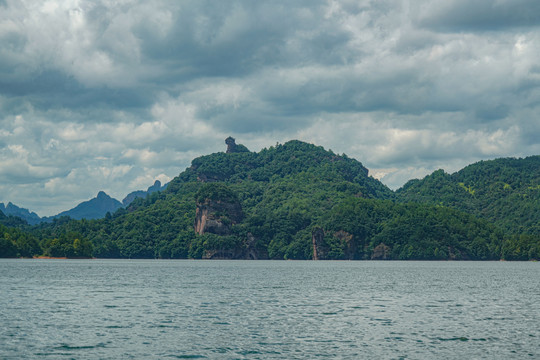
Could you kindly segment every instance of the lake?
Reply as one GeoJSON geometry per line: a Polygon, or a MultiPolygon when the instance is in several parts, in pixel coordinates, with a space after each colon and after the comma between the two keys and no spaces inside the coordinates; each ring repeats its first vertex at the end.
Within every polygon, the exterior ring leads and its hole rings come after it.
{"type": "Polygon", "coordinates": [[[0,264],[0,359],[252,359],[511,359],[540,359],[540,263],[527,262],[269,261],[118,260],[39,260],[1,259],[0,264]]]}

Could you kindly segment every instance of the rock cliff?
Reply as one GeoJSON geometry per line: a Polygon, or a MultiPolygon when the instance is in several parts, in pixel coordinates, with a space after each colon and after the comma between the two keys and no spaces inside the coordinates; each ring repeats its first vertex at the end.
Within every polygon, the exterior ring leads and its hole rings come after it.
{"type": "Polygon", "coordinates": [[[194,229],[197,234],[205,237],[203,241],[204,247],[202,258],[209,259],[261,259],[268,258],[268,254],[266,250],[260,247],[256,238],[250,232],[241,237],[234,227],[235,225],[241,223],[244,218],[241,204],[236,193],[229,187],[225,183],[204,183],[196,195],[196,211],[194,225],[194,229]]]}
{"type": "Polygon", "coordinates": [[[345,251],[345,258],[349,260],[357,259],[355,257],[355,256],[357,249],[357,245],[352,234],[349,233],[342,230],[337,231],[339,232],[334,233],[334,238],[339,239],[342,243],[346,244],[345,251]]]}
{"type": "Polygon", "coordinates": [[[313,260],[322,260],[326,258],[328,251],[324,238],[325,234],[323,229],[318,227],[313,230],[312,235],[313,256],[313,260]]]}
{"type": "Polygon", "coordinates": [[[232,153],[249,152],[249,151],[244,145],[235,143],[235,139],[229,136],[225,141],[227,148],[226,153],[232,153]]]}
{"type": "Polygon", "coordinates": [[[390,260],[391,258],[391,248],[383,243],[381,243],[373,249],[373,253],[371,257],[371,260],[390,260]]]}
{"type": "Polygon", "coordinates": [[[240,203],[236,202],[230,202],[219,200],[205,199],[201,202],[197,202],[195,221],[194,229],[197,234],[202,235],[206,233],[210,233],[218,235],[231,235],[231,226],[240,222],[243,217],[242,209],[240,203]]]}

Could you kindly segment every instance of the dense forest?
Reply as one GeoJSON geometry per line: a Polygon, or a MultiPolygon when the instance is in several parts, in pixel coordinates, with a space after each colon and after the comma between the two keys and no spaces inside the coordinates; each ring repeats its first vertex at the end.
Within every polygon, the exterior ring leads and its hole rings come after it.
{"type": "Polygon", "coordinates": [[[193,159],[191,166],[171,181],[166,189],[135,200],[128,206],[97,220],[73,220],[66,217],[31,227],[12,217],[0,216],[0,257],[26,257],[40,255],[60,257],[138,258],[321,259],[365,260],[374,259],[426,260],[523,260],[540,259],[540,157],[486,161],[471,165],[452,175],[439,170],[421,180],[412,180],[395,193],[368,174],[368,170],[357,160],[296,140],[264,149],[256,153],[227,139],[229,150],[193,159]]]}
{"type": "Polygon", "coordinates": [[[540,156],[532,156],[522,159],[515,159],[509,158],[478,162],[463,169],[453,174],[447,174],[442,169],[435,172],[421,180],[411,180],[395,193],[398,199],[404,202],[413,201],[434,204],[451,207],[485,219],[498,225],[509,233],[518,234],[528,233],[540,236],[540,156]]]}

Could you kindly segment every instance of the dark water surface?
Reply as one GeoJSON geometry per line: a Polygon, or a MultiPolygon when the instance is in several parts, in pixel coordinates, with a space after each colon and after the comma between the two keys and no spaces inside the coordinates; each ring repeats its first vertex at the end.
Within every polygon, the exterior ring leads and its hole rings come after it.
{"type": "Polygon", "coordinates": [[[5,260],[0,260],[0,359],[183,359],[188,358],[231,359],[378,359],[527,359],[540,359],[540,263],[470,262],[399,262],[229,261],[85,260],[5,260]]]}

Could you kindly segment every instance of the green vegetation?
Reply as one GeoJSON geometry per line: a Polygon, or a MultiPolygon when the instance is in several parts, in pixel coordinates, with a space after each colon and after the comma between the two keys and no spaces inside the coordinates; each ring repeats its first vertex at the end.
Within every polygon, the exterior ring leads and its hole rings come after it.
{"type": "Polygon", "coordinates": [[[218,201],[237,202],[238,198],[237,194],[229,187],[222,183],[204,183],[199,189],[195,197],[197,202],[201,203],[207,200],[218,201]]]}
{"type": "Polygon", "coordinates": [[[132,258],[239,258],[312,259],[314,254],[313,233],[318,232],[317,249],[320,259],[485,260],[519,260],[540,259],[540,157],[521,159],[502,159],[477,163],[451,175],[439,170],[421,180],[412,180],[395,193],[368,175],[368,171],[359,161],[298,141],[291,141],[255,153],[244,150],[231,153],[216,153],[194,159],[191,167],[172,180],[165,191],[152,193],[144,199],[136,199],[127,207],[98,220],[55,219],[52,223],[31,227],[15,223],[1,229],[5,234],[0,243],[0,256],[14,257],[40,255],[73,257],[132,258]],[[206,229],[202,235],[195,234],[196,221],[206,229]],[[240,208],[242,216],[232,214],[240,208]],[[206,213],[196,207],[205,206],[206,213]]]}
{"type": "Polygon", "coordinates": [[[497,225],[509,235],[532,234],[540,237],[540,156],[534,156],[521,159],[506,158],[487,161],[483,161],[470,165],[451,175],[439,170],[421,180],[411,180],[401,189],[397,191],[397,199],[402,202],[418,202],[441,205],[467,212],[497,225]]]}
{"type": "Polygon", "coordinates": [[[377,246],[387,247],[386,259],[414,260],[444,260],[448,259],[463,260],[479,260],[498,259],[502,236],[492,225],[468,214],[447,208],[414,203],[398,204],[388,201],[357,199],[348,199],[333,208],[323,227],[328,233],[333,234],[330,245],[332,258],[365,259],[377,258],[377,246]]]}
{"type": "Polygon", "coordinates": [[[79,233],[73,232],[62,233],[58,238],[49,239],[42,243],[42,247],[44,251],[44,256],[75,258],[87,258],[92,256],[93,246],[91,242],[79,233]]]}
{"type": "Polygon", "coordinates": [[[42,250],[36,238],[27,232],[14,228],[9,228],[3,225],[0,225],[0,257],[12,258],[19,257],[31,257],[42,254],[42,250]]]}

